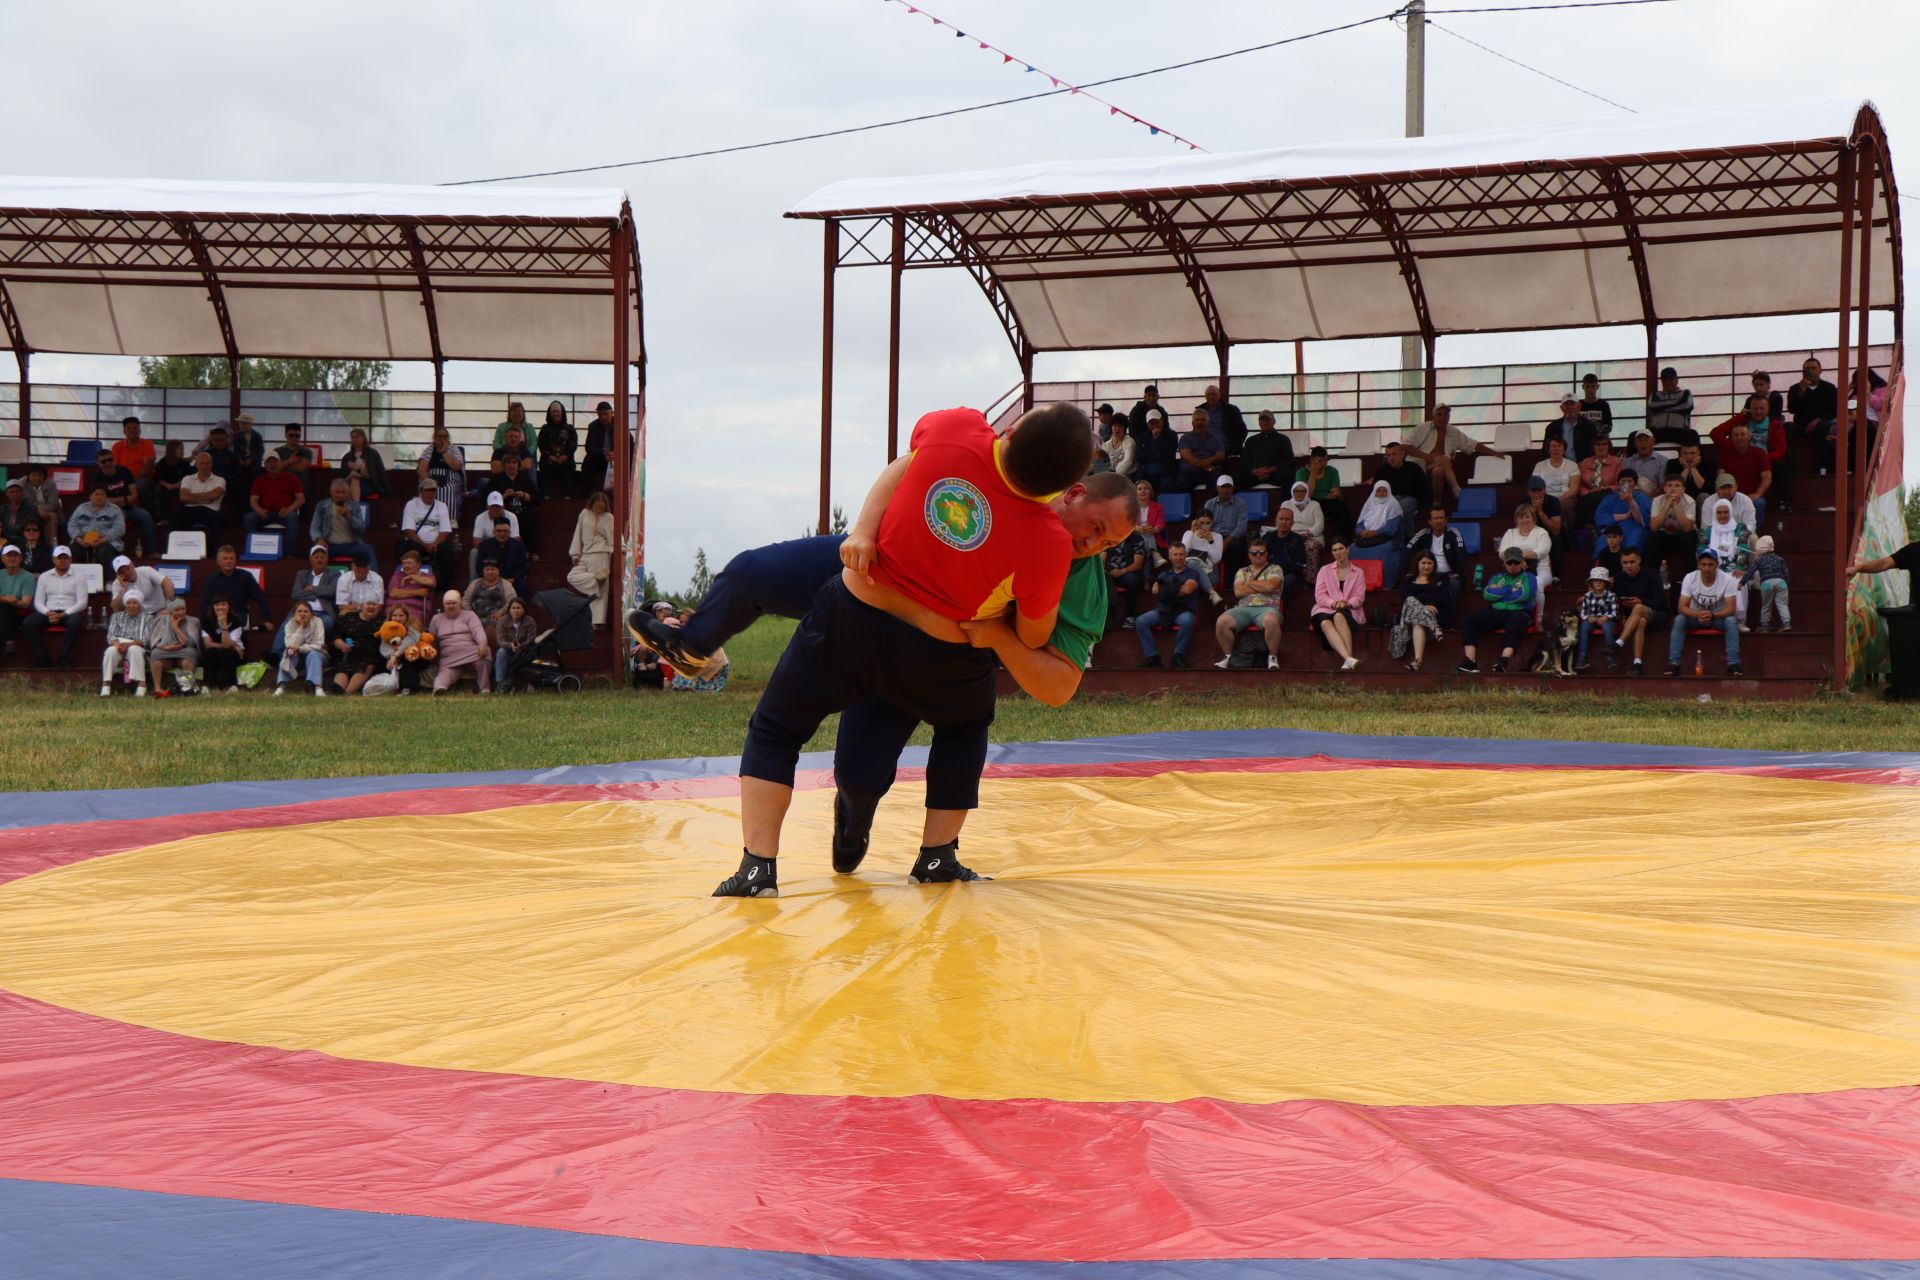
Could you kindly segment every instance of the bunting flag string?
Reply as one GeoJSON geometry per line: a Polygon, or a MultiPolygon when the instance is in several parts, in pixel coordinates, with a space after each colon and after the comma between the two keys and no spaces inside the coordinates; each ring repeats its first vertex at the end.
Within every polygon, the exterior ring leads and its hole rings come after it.
{"type": "Polygon", "coordinates": [[[1003,67],[1017,63],[1023,67],[1026,74],[1044,75],[1055,89],[1065,89],[1072,95],[1084,96],[1109,108],[1109,116],[1122,118],[1131,123],[1148,129],[1151,136],[1165,136],[1185,145],[1192,151],[1207,151],[1205,147],[1171,130],[1140,117],[1086,89],[1063,79],[975,35],[971,37],[953,24],[906,0],[883,0],[883,2],[904,8],[909,15],[924,17],[935,27],[952,30],[956,39],[972,39],[980,50],[1001,54],[1003,67]]]}

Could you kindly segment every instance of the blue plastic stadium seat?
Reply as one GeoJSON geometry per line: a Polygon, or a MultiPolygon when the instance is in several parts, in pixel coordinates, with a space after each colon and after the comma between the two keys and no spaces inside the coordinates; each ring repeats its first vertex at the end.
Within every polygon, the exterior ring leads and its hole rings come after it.
{"type": "Polygon", "coordinates": [[[64,460],[67,465],[89,466],[93,465],[102,449],[102,442],[96,439],[73,439],[68,441],[66,455],[64,460]]]}
{"type": "Polygon", "coordinates": [[[1471,555],[1479,554],[1482,550],[1482,538],[1481,525],[1477,522],[1463,522],[1450,526],[1459,532],[1466,551],[1471,555]]]}
{"type": "Polygon", "coordinates": [[[1184,522],[1191,518],[1192,500],[1189,494],[1175,492],[1160,495],[1158,499],[1162,506],[1165,520],[1169,523],[1184,522]]]}
{"type": "Polygon", "coordinates": [[[1451,515],[1453,520],[1483,520],[1493,517],[1497,509],[1496,490],[1490,487],[1468,487],[1461,491],[1456,508],[1451,515]]]}
{"type": "Polygon", "coordinates": [[[1250,523],[1265,520],[1269,512],[1269,491],[1250,491],[1240,495],[1246,506],[1250,523]]]}

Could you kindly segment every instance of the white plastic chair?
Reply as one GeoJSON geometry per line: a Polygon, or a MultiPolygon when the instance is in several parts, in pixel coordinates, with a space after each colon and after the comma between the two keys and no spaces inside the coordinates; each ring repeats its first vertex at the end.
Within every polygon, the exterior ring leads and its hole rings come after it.
{"type": "Polygon", "coordinates": [[[169,535],[164,554],[166,560],[185,561],[204,559],[207,554],[207,537],[205,531],[172,531],[169,535]]]}
{"type": "Polygon", "coordinates": [[[1469,484],[1476,485],[1488,485],[1512,482],[1513,477],[1513,462],[1510,456],[1493,457],[1484,455],[1476,455],[1474,469],[1469,484]]]}
{"type": "Polygon", "coordinates": [[[1532,428],[1526,424],[1518,423],[1501,423],[1496,427],[1494,447],[1504,453],[1509,453],[1525,451],[1532,447],[1532,428]]]}

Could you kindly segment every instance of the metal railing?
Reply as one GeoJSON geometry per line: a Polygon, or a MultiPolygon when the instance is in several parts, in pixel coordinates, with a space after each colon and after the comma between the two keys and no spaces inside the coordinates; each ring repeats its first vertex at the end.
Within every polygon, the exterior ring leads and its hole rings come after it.
{"type": "MultiPolygon", "coordinates": [[[[1600,379],[1599,395],[1610,403],[1616,441],[1645,423],[1645,360],[1633,359],[1438,368],[1438,400],[1451,406],[1453,423],[1472,437],[1491,443],[1499,426],[1524,424],[1535,442],[1559,414],[1558,403],[1565,394],[1581,394],[1580,380],[1590,372],[1600,379]]],[[[1349,431],[1408,428],[1422,419],[1422,372],[1417,370],[1375,370],[1294,374],[1233,374],[1228,392],[1253,429],[1257,412],[1270,409],[1297,445],[1324,445],[1336,453],[1347,447],[1349,431]]],[[[1837,362],[1833,349],[1663,357],[1661,367],[1674,367],[1694,398],[1694,425],[1703,431],[1733,415],[1751,392],[1750,374],[1766,371],[1775,390],[1784,394],[1810,355],[1820,360],[1830,380],[1837,362]]],[[[1036,383],[1035,403],[1064,400],[1090,412],[1105,402],[1124,415],[1141,397],[1142,386],[1153,382],[1175,432],[1186,430],[1186,419],[1216,378],[1203,376],[1036,383]]],[[[1018,386],[988,415],[1001,427],[1019,414],[1018,386]]],[[[1894,355],[1891,344],[1870,347],[1871,367],[1885,375],[1894,355]]],[[[1361,452],[1377,452],[1371,441],[1361,452]]]]}
{"type": "MultiPolygon", "coordinates": [[[[28,439],[29,458],[54,463],[65,460],[69,439],[119,440],[123,417],[140,416],[145,437],[157,441],[180,439],[190,446],[204,438],[212,424],[229,417],[229,391],[90,385],[34,384],[28,439]]],[[[305,440],[322,445],[329,457],[345,449],[351,429],[363,428],[394,464],[412,463],[431,438],[434,418],[432,391],[243,390],[242,409],[254,417],[254,426],[270,446],[278,442],[286,423],[299,423],[305,440]]],[[[550,401],[561,401],[582,438],[605,393],[552,393],[446,392],[445,421],[455,444],[465,449],[491,449],[495,426],[505,419],[509,400],[524,403],[531,430],[537,432],[550,401]]],[[[19,435],[18,391],[13,384],[0,384],[0,437],[19,435]]]]}

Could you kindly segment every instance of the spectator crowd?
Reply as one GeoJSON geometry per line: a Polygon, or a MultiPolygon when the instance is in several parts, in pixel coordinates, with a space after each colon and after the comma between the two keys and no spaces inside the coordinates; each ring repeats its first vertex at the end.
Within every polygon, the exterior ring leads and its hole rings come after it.
{"type": "MultiPolygon", "coordinates": [[[[1669,366],[1646,401],[1643,427],[1619,428],[1596,374],[1586,374],[1538,432],[1544,456],[1523,475],[1506,474],[1526,495],[1510,511],[1477,510],[1464,537],[1455,520],[1471,489],[1483,502],[1495,491],[1472,483],[1476,460],[1507,455],[1456,426],[1445,403],[1346,476],[1323,445],[1299,451],[1268,410],[1248,418],[1213,385],[1184,413],[1165,404],[1152,384],[1127,413],[1099,405],[1095,467],[1135,479],[1143,514],[1136,534],[1107,554],[1111,625],[1135,629],[1143,667],[1184,666],[1204,609],[1212,605],[1220,665],[1279,668],[1287,600],[1304,594],[1310,631],[1344,671],[1362,664],[1355,633],[1370,626],[1387,632],[1389,654],[1417,673],[1434,642],[1459,629],[1462,673],[1480,672],[1483,647],[1492,671],[1508,671],[1526,636],[1552,629],[1545,603],[1559,585],[1578,594],[1563,615],[1575,628],[1575,665],[1645,674],[1647,635],[1668,632],[1667,675],[1680,676],[1688,642],[1721,637],[1728,676],[1740,676],[1742,635],[1792,628],[1787,534],[1769,527],[1793,507],[1795,472],[1827,471],[1847,430],[1840,393],[1811,356],[1784,394],[1759,370],[1750,376],[1751,392],[1725,421],[1696,424],[1692,392],[1669,366]],[[1394,605],[1369,608],[1370,591],[1396,593],[1394,605]],[[1492,562],[1475,560],[1484,528],[1492,562]],[[1172,632],[1172,653],[1163,656],[1158,635],[1172,632]]],[[[1869,434],[1885,408],[1886,381],[1870,373],[1869,434]]]]}
{"type": "Polygon", "coordinates": [[[26,649],[40,668],[71,666],[78,641],[91,629],[103,633],[100,696],[123,684],[136,698],[263,686],[274,692],[439,694],[469,680],[481,694],[512,687],[516,671],[534,658],[541,631],[531,612],[543,519],[572,519],[564,571],[543,571],[543,586],[562,579],[567,603],[553,609],[555,624],[584,610],[595,628],[608,627],[611,562],[617,538],[607,482],[616,434],[611,403],[603,401],[583,434],[575,429],[562,402],[552,401],[536,429],[518,401],[510,405],[485,457],[470,459],[441,427],[415,463],[414,492],[393,517],[379,515],[395,495],[393,463],[357,428],[338,458],[325,460],[298,423],[287,423],[270,448],[248,413],[214,424],[197,443],[149,441],[137,415],[122,420],[119,439],[99,450],[68,506],[49,466],[33,461],[7,479],[0,500],[0,642],[7,657],[26,649]],[[269,605],[266,565],[288,556],[302,559],[280,617],[269,605]]]}

